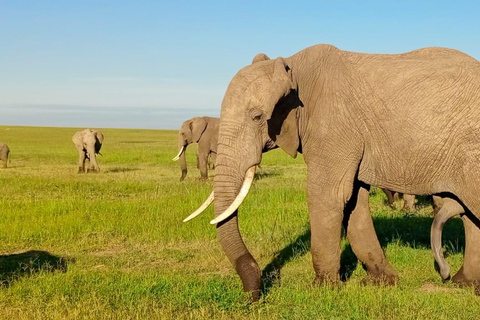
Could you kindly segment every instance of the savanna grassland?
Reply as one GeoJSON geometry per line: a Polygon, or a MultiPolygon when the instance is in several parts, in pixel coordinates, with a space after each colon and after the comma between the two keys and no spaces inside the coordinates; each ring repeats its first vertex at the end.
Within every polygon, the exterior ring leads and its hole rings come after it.
{"type": "MultiPolygon", "coordinates": [[[[399,274],[399,284],[393,288],[361,284],[366,273],[351,251],[347,241],[343,238],[342,277],[348,280],[337,287],[312,287],[314,275],[309,252],[309,230],[305,190],[305,166],[301,157],[293,159],[278,149],[265,155],[255,183],[240,210],[240,227],[247,245],[258,260],[264,275],[264,294],[260,303],[247,304],[238,276],[216,242],[215,227],[208,223],[213,216],[213,209],[187,224],[181,220],[199,206],[212,190],[212,178],[207,182],[199,182],[193,145],[186,152],[190,172],[184,182],[179,182],[180,168],[172,159],[176,152],[176,131],[102,129],[105,139],[99,158],[101,172],[97,174],[77,174],[77,152],[71,140],[75,128],[0,127],[0,140],[7,143],[11,150],[10,168],[0,171],[0,319],[336,319],[475,319],[480,317],[480,299],[471,288],[459,288],[449,282],[443,283],[435,270],[429,243],[432,208],[427,197],[417,199],[418,213],[410,214],[384,206],[385,196],[376,189],[372,190],[371,206],[378,235],[387,257],[399,274]]],[[[457,218],[447,222],[444,237],[447,258],[454,272],[461,266],[464,241],[462,222],[457,218]]]]}

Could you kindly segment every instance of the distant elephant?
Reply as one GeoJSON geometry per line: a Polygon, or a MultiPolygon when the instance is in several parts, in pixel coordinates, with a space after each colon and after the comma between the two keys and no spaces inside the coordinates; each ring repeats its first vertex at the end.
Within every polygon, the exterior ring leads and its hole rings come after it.
{"type": "Polygon", "coordinates": [[[3,168],[7,168],[7,163],[9,159],[9,155],[10,151],[9,147],[5,144],[4,143],[0,143],[0,160],[3,161],[3,168]]]}
{"type": "MultiPolygon", "coordinates": [[[[253,301],[259,298],[261,270],[244,244],[238,226],[238,208],[246,196],[252,183],[256,166],[261,162],[263,152],[279,147],[294,158],[300,151],[307,166],[307,193],[311,232],[311,254],[317,282],[339,281],[341,225],[346,220],[347,237],[356,256],[366,267],[369,276],[387,283],[396,283],[398,276],[386,259],[376,235],[368,205],[368,190],[370,185],[402,193],[423,195],[447,192],[456,196],[475,218],[480,217],[480,164],[478,158],[480,123],[480,63],[466,54],[446,48],[426,48],[402,54],[367,54],[344,51],[329,45],[316,45],[303,50],[290,57],[271,60],[265,56],[239,71],[230,82],[222,103],[214,184],[215,219],[210,222],[217,225],[217,235],[223,249],[242,280],[245,291],[251,292],[253,301]]],[[[464,284],[474,284],[480,281],[480,245],[480,230],[470,218],[464,223],[467,242],[463,266],[451,280],[464,284]]]]}
{"type": "Polygon", "coordinates": [[[179,160],[182,173],[180,181],[184,180],[187,174],[187,169],[185,156],[185,152],[188,145],[192,143],[198,143],[197,158],[197,167],[200,171],[201,179],[205,181],[208,177],[207,168],[207,163],[213,169],[216,157],[218,138],[218,130],[219,118],[210,117],[204,116],[206,117],[197,117],[184,121],[178,133],[178,146],[179,152],[176,157],[173,158],[174,161],[179,160]]]}
{"type": "Polygon", "coordinates": [[[90,165],[86,172],[99,172],[100,170],[99,166],[96,159],[96,155],[100,152],[104,139],[103,133],[97,130],[86,129],[76,132],[72,138],[72,140],[76,147],[79,154],[78,173],[82,173],[85,172],[85,162],[88,158],[90,165]]]}
{"type": "Polygon", "coordinates": [[[394,201],[395,201],[402,195],[404,202],[403,210],[407,211],[408,212],[415,212],[416,208],[415,207],[415,195],[403,194],[397,192],[393,192],[387,189],[383,188],[382,189],[383,193],[384,192],[387,197],[387,202],[391,208],[395,209],[394,206],[394,201]]]}

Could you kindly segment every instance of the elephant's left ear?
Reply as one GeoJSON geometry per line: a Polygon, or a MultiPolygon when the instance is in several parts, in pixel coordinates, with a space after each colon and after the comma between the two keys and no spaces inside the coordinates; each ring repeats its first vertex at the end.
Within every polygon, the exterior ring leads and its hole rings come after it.
{"type": "Polygon", "coordinates": [[[267,109],[268,129],[270,138],[281,148],[290,155],[295,158],[299,147],[299,139],[297,115],[297,108],[299,105],[299,101],[297,97],[292,76],[292,72],[283,58],[277,58],[274,63],[274,67],[273,78],[270,91],[270,96],[266,105],[267,109]]]}
{"type": "Polygon", "coordinates": [[[292,73],[290,68],[282,57],[280,57],[274,60],[274,67],[272,81],[269,92],[269,97],[267,101],[266,106],[267,119],[270,119],[275,108],[280,99],[286,96],[295,88],[293,82],[292,73]]]}
{"type": "Polygon", "coordinates": [[[198,117],[200,118],[196,118],[190,123],[192,134],[192,138],[197,144],[200,139],[207,126],[207,121],[202,117],[198,117]]]}

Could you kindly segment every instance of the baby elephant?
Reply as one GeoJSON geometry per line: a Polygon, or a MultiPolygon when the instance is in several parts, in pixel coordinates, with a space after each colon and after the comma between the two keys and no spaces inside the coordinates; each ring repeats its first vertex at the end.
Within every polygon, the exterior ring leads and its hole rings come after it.
{"type": "Polygon", "coordinates": [[[3,168],[7,168],[7,164],[9,157],[10,150],[8,146],[6,144],[2,143],[0,143],[0,160],[3,161],[3,168]]]}
{"type": "Polygon", "coordinates": [[[96,154],[99,153],[104,140],[104,135],[98,130],[87,129],[76,132],[72,138],[72,140],[76,147],[79,154],[78,173],[82,173],[85,172],[85,162],[87,158],[90,162],[90,166],[87,171],[88,172],[92,171],[97,173],[100,169],[96,160],[96,154]]]}

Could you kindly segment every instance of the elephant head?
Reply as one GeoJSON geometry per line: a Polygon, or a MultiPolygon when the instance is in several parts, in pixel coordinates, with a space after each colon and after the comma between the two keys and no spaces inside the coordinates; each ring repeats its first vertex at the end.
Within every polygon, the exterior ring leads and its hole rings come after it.
{"type": "Polygon", "coordinates": [[[103,133],[97,130],[87,129],[76,132],[72,138],[72,140],[76,147],[79,154],[79,168],[78,173],[85,172],[85,162],[87,158],[90,162],[90,166],[87,170],[87,172],[96,172],[100,171],[96,158],[96,154],[99,154],[101,148],[104,140],[104,136],[103,133]]]}
{"type": "Polygon", "coordinates": [[[187,174],[187,169],[185,156],[185,152],[188,145],[192,143],[198,143],[203,133],[207,127],[207,121],[206,117],[197,117],[184,121],[178,133],[178,149],[179,151],[176,157],[173,158],[173,161],[180,160],[180,165],[182,173],[180,181],[184,180],[187,174]]]}
{"type": "MultiPolygon", "coordinates": [[[[253,59],[253,63],[238,72],[230,83],[222,103],[214,184],[215,212],[216,218],[210,223],[217,224],[217,234],[224,251],[240,276],[245,291],[252,292],[252,300],[258,299],[260,291],[260,270],[256,261],[245,246],[238,228],[237,209],[247,194],[252,183],[256,165],[260,164],[263,152],[279,147],[295,158],[301,149],[298,131],[297,111],[301,104],[297,94],[295,82],[287,62],[282,57],[272,61],[265,54],[259,54],[253,59]]],[[[214,198],[212,194],[202,208],[214,198]]],[[[199,210],[186,219],[188,220],[197,214],[199,210]]]]}

